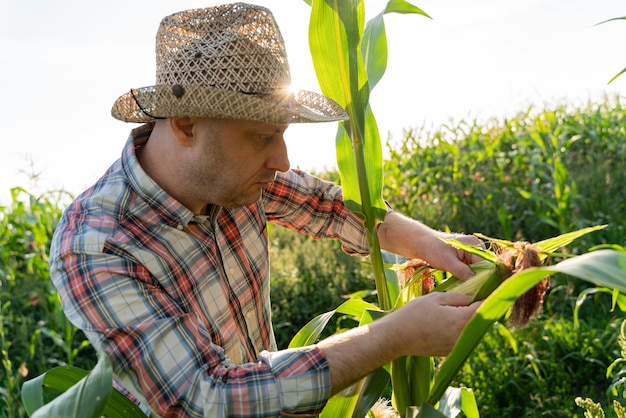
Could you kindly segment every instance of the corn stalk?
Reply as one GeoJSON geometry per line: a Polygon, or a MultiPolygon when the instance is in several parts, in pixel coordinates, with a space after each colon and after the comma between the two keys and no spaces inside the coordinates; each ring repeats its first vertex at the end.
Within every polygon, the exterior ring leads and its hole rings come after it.
{"type": "MultiPolygon", "coordinates": [[[[398,292],[397,278],[393,275],[385,275],[384,265],[376,228],[386,215],[387,209],[382,196],[383,170],[381,141],[376,121],[369,100],[371,90],[380,80],[386,70],[387,60],[387,43],[383,16],[391,12],[429,16],[420,9],[403,0],[390,0],[383,11],[364,26],[365,9],[363,0],[307,0],[312,8],[309,29],[309,40],[313,62],[322,92],[343,106],[351,118],[340,124],[336,137],[337,159],[346,206],[364,221],[370,250],[370,259],[374,273],[380,310],[389,311],[395,304],[398,292]]],[[[395,401],[403,416],[408,407],[424,400],[430,386],[431,360],[406,357],[394,361],[391,366],[395,401]]],[[[348,408],[333,410],[335,414],[340,412],[346,416],[348,408]]],[[[354,400],[355,393],[345,397],[354,400]]]]}

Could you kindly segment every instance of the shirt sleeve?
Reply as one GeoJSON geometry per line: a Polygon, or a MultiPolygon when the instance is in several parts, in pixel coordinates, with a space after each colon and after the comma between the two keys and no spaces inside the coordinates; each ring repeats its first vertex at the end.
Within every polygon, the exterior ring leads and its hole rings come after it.
{"type": "Polygon", "coordinates": [[[369,248],[363,222],[344,205],[341,188],[332,182],[326,181],[298,170],[291,170],[284,173],[278,173],[276,178],[271,187],[265,190],[263,197],[264,208],[268,221],[281,225],[316,238],[334,238],[342,241],[344,251],[364,255],[369,254],[369,248]]]}
{"type": "Polygon", "coordinates": [[[330,377],[327,362],[321,350],[314,346],[271,353],[263,351],[256,362],[238,365],[231,364],[223,349],[213,341],[211,333],[193,311],[185,312],[175,303],[141,264],[119,254],[104,254],[82,242],[80,255],[71,250],[70,243],[61,241],[58,246],[53,246],[51,261],[51,277],[61,296],[66,314],[73,324],[83,330],[97,350],[106,352],[112,359],[115,373],[126,387],[142,401],[147,401],[152,411],[160,416],[195,417],[275,417],[293,414],[318,415],[330,396],[330,377]]]}

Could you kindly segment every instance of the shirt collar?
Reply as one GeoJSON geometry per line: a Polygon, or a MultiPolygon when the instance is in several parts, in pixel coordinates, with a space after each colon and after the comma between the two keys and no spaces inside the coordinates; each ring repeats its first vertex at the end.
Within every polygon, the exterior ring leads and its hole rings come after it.
{"type": "Polygon", "coordinates": [[[136,149],[143,146],[147,141],[154,126],[154,123],[148,123],[132,130],[124,148],[121,159],[122,167],[131,187],[139,196],[144,202],[163,217],[165,221],[171,224],[175,227],[186,227],[194,217],[193,213],[183,205],[163,190],[153,179],[148,176],[139,163],[136,154],[136,149]]]}

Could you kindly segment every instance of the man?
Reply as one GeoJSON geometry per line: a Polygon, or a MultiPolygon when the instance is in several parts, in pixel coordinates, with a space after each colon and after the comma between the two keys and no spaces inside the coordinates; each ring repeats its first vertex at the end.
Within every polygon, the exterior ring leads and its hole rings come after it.
{"type": "MultiPolygon", "coordinates": [[[[277,351],[270,316],[267,220],[313,236],[341,239],[346,252],[368,254],[367,242],[361,221],[344,207],[339,187],[290,168],[283,136],[290,123],[346,120],[346,112],[329,98],[310,92],[289,92],[290,76],[283,41],[270,11],[260,7],[239,3],[178,13],[162,20],[157,36],[157,84],[132,90],[116,100],[111,114],[120,120],[146,123],[133,130],[122,155],[93,187],[84,192],[65,212],[55,234],[51,250],[51,275],[70,321],[83,330],[96,349],[110,355],[117,379],[155,416],[254,417],[318,413],[331,396],[387,362],[402,355],[447,355],[476,308],[465,296],[441,293],[424,296],[369,326],[357,328],[305,348],[277,351]]],[[[410,257],[419,257],[462,278],[470,277],[469,256],[443,243],[440,233],[391,211],[378,229],[382,248],[410,257]]]]}

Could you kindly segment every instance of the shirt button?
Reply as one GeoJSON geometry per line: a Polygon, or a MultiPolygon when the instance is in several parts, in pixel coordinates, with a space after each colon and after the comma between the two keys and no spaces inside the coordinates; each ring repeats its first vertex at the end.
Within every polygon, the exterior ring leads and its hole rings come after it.
{"type": "Polygon", "coordinates": [[[184,225],[179,223],[176,228],[177,228],[177,229],[182,231],[184,229],[184,225]]]}

